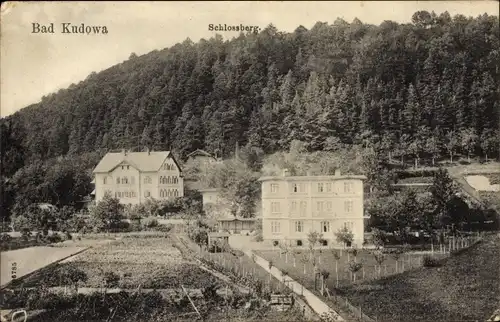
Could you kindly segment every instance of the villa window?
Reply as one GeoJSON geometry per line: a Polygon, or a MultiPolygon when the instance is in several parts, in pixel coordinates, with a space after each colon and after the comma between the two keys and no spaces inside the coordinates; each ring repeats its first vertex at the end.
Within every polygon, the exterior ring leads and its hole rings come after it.
{"type": "Polygon", "coordinates": [[[344,204],[344,209],[346,213],[351,213],[353,210],[353,201],[345,201],[344,204]]]}
{"type": "Polygon", "coordinates": [[[322,246],[328,246],[328,241],[324,239],[322,241],[322,246]]]}
{"type": "Polygon", "coordinates": [[[107,177],[104,177],[103,180],[103,184],[106,185],[107,183],[107,177]]]}
{"type": "Polygon", "coordinates": [[[297,246],[303,246],[303,244],[302,240],[297,240],[296,243],[297,246]]]}
{"type": "Polygon", "coordinates": [[[318,183],[318,192],[324,192],[324,184],[322,183],[318,183]]]}
{"type": "Polygon", "coordinates": [[[127,165],[127,170],[129,170],[129,165],[127,165]]]}
{"type": "Polygon", "coordinates": [[[352,182],[344,182],[344,193],[351,193],[352,191],[352,182]]]}
{"type": "Polygon", "coordinates": [[[317,204],[317,210],[318,212],[322,212],[323,210],[323,203],[322,201],[318,201],[317,204]]]}
{"type": "Polygon", "coordinates": [[[145,198],[150,197],[150,191],[147,191],[147,189],[144,193],[144,196],[147,197],[145,198]]]}
{"type": "Polygon", "coordinates": [[[297,212],[297,203],[296,201],[292,201],[290,207],[290,211],[294,213],[297,212]]]}
{"type": "Polygon", "coordinates": [[[128,184],[128,180],[127,177],[122,177],[121,182],[123,184],[128,184]]]}
{"type": "Polygon", "coordinates": [[[119,184],[120,184],[120,179],[118,176],[116,179],[116,183],[119,184]]]}
{"type": "Polygon", "coordinates": [[[352,231],[353,227],[353,222],[344,222],[344,228],[352,231]]]}
{"type": "Polygon", "coordinates": [[[327,233],[330,232],[330,222],[326,221],[321,223],[322,231],[323,233],[327,233]]]}
{"type": "Polygon", "coordinates": [[[271,184],[271,193],[278,193],[279,191],[279,185],[277,184],[271,184]]]}
{"type": "Polygon", "coordinates": [[[295,224],[295,232],[303,232],[304,230],[304,223],[301,221],[296,221],[295,224]]]}
{"type": "Polygon", "coordinates": [[[271,212],[274,213],[279,213],[280,211],[280,206],[279,202],[272,202],[271,205],[271,212]]]}
{"type": "Polygon", "coordinates": [[[144,178],[144,184],[150,184],[151,182],[151,177],[148,176],[144,178]]]}
{"type": "Polygon", "coordinates": [[[332,183],[327,183],[326,186],[326,191],[328,192],[332,192],[332,183]]]}
{"type": "Polygon", "coordinates": [[[298,184],[293,184],[292,187],[293,192],[297,193],[298,191],[298,184]]]}
{"type": "Polygon", "coordinates": [[[271,223],[271,232],[274,233],[280,233],[280,223],[281,222],[273,221],[271,223]]]}
{"type": "Polygon", "coordinates": [[[332,208],[332,203],[331,201],[327,201],[326,204],[326,210],[329,212],[331,212],[333,207],[332,208]]]}

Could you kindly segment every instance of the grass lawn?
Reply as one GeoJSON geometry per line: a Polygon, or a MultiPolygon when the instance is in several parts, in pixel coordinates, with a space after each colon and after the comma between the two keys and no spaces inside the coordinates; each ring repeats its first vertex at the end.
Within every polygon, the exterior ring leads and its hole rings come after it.
{"type": "Polygon", "coordinates": [[[179,288],[181,284],[188,288],[201,288],[219,280],[196,265],[185,260],[177,249],[173,247],[170,238],[124,238],[124,239],[91,249],[77,257],[72,261],[59,264],[53,269],[41,272],[25,281],[23,285],[28,287],[37,285],[41,281],[47,281],[48,286],[58,286],[57,275],[59,271],[71,266],[81,269],[87,274],[88,280],[80,285],[87,287],[101,287],[104,282],[103,276],[107,272],[114,272],[121,277],[118,287],[127,288],[135,288],[140,285],[144,288],[179,288]]]}
{"type": "Polygon", "coordinates": [[[442,267],[434,268],[421,268],[401,274],[346,287],[341,289],[341,294],[345,296],[355,305],[361,305],[365,313],[371,317],[386,321],[419,320],[437,321],[484,320],[488,319],[500,303],[500,264],[500,235],[485,237],[483,242],[445,260],[442,267]]]}

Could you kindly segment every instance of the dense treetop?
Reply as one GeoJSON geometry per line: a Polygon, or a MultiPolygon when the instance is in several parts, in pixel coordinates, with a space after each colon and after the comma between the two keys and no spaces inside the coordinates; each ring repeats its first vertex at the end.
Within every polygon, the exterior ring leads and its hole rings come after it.
{"type": "Polygon", "coordinates": [[[396,154],[402,150],[415,156],[452,156],[456,153],[496,156],[498,146],[499,30],[499,17],[485,15],[474,18],[461,15],[452,17],[446,12],[439,15],[423,11],[413,14],[412,23],[406,24],[385,21],[378,26],[366,24],[356,19],[351,23],[338,19],[332,24],[318,21],[309,31],[301,25],[292,33],[279,32],[272,24],[258,34],[250,33],[225,41],[220,35],[194,43],[189,39],[172,47],[139,56],[132,54],[128,60],[98,73],[92,73],[84,81],[42,98],[41,102],[27,107],[1,121],[3,172],[6,177],[11,177],[24,166],[33,167],[36,161],[67,155],[79,155],[90,152],[103,153],[109,149],[134,148],[172,149],[181,157],[198,148],[228,156],[237,143],[261,149],[267,154],[289,149],[291,140],[305,141],[307,151],[336,150],[339,145],[380,143],[396,154]]]}

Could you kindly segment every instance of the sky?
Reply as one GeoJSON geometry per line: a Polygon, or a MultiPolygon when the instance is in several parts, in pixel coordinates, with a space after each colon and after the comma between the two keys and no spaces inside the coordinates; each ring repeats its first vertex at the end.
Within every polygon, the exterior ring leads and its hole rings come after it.
{"type": "Polygon", "coordinates": [[[434,11],[438,14],[447,11],[452,15],[460,14],[476,17],[481,14],[498,15],[498,1],[471,1],[311,1],[296,1],[202,2],[82,2],[8,2],[2,4],[0,19],[0,116],[5,117],[29,105],[40,101],[42,97],[85,79],[93,71],[98,72],[127,59],[133,51],[138,55],[172,46],[188,37],[195,42],[203,38],[209,39],[219,32],[226,40],[238,35],[237,31],[209,31],[208,24],[216,24],[259,26],[262,30],[271,23],[281,31],[292,32],[300,25],[310,29],[317,21],[333,23],[338,17],[350,22],[356,17],[365,23],[378,25],[386,19],[401,23],[410,22],[414,12],[421,10],[434,11]],[[62,34],[62,23],[91,26],[106,26],[108,34],[62,34]],[[32,33],[34,22],[44,26],[54,22],[54,34],[32,33]]]}

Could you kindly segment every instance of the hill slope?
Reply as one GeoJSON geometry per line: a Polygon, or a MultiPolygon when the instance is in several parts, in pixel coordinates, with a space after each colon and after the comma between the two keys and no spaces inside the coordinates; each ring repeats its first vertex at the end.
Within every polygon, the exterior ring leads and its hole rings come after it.
{"type": "Polygon", "coordinates": [[[370,316],[386,321],[417,320],[448,321],[471,320],[487,320],[499,306],[500,302],[500,243],[500,234],[486,237],[484,241],[455,256],[449,257],[441,268],[423,268],[370,283],[357,285],[346,290],[348,298],[358,305],[362,305],[364,312],[370,316]]]}
{"type": "Polygon", "coordinates": [[[356,19],[351,23],[338,19],[332,24],[318,21],[310,31],[300,26],[292,33],[282,33],[271,25],[258,34],[243,35],[226,42],[220,36],[194,43],[189,39],[168,49],[158,50],[139,57],[132,54],[129,60],[98,73],[93,73],[80,83],[45,97],[41,101],[1,121],[3,169],[5,175],[10,176],[23,166],[36,161],[64,155],[119,148],[138,148],[175,149],[181,156],[200,147],[212,151],[219,150],[224,157],[234,150],[236,143],[261,147],[267,154],[287,147],[292,139],[306,141],[308,150],[335,149],[339,144],[368,143],[383,139],[383,144],[406,158],[413,154],[446,156],[448,152],[437,148],[459,134],[472,139],[462,142],[482,142],[477,147],[463,146],[452,140],[455,150],[494,157],[498,147],[494,133],[498,128],[498,104],[496,97],[499,86],[499,17],[483,15],[476,18],[419,12],[413,16],[413,24],[401,24],[385,20],[380,26],[364,24],[356,19]]]}

